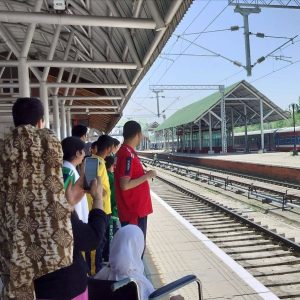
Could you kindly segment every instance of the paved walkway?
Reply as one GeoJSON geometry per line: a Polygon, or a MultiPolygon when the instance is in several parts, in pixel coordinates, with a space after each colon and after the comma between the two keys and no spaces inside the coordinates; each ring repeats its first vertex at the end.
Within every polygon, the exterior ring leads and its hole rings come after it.
{"type": "MultiPolygon", "coordinates": [[[[148,269],[148,276],[153,280],[156,287],[162,283],[166,284],[183,276],[189,274],[196,274],[201,281],[203,286],[204,299],[279,299],[266,288],[262,285],[240,266],[237,264],[221,250],[190,224],[184,220],[157,196],[152,194],[154,213],[149,217],[149,221],[147,237],[147,253],[153,264],[148,269]],[[241,276],[236,275],[237,271],[241,276]]],[[[185,300],[198,300],[196,284],[192,284],[178,292],[185,297],[185,300]]]]}

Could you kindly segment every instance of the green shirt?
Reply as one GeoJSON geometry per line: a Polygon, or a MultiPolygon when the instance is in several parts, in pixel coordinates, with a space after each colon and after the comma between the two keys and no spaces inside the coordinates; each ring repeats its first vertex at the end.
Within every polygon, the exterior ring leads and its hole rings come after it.
{"type": "Polygon", "coordinates": [[[75,176],[74,171],[69,168],[65,167],[62,168],[64,183],[64,190],[66,190],[71,181],[73,186],[75,182],[75,176]]]}
{"type": "Polygon", "coordinates": [[[110,198],[111,202],[112,216],[117,217],[118,217],[117,205],[116,203],[115,194],[114,177],[114,173],[109,171],[107,171],[110,186],[111,194],[110,198]]]}

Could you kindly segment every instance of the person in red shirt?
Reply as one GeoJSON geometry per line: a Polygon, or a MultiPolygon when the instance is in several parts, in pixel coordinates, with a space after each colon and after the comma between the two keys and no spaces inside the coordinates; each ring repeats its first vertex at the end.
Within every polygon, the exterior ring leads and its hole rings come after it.
{"type": "Polygon", "coordinates": [[[135,121],[129,121],[124,124],[123,131],[124,142],[123,144],[117,153],[116,157],[115,180],[115,190],[119,217],[122,226],[130,224],[138,225],[143,232],[146,240],[147,222],[147,216],[153,212],[150,193],[150,189],[148,180],[157,176],[155,170],[145,171],[138,156],[135,151],[135,149],[141,142],[143,136],[140,124],[135,121]]]}

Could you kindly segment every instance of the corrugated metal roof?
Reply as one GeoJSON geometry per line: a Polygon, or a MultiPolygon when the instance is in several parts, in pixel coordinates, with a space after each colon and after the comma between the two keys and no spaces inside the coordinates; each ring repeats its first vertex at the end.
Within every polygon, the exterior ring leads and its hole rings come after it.
{"type": "MultiPolygon", "coordinates": [[[[213,107],[221,100],[222,95],[219,91],[212,94],[181,109],[180,109],[162,123],[156,130],[157,131],[174,127],[178,127],[178,126],[187,124],[195,121],[213,107]]],[[[225,89],[225,96],[235,88],[241,82],[239,82],[230,86],[225,89]]]]}
{"type": "MultiPolygon", "coordinates": [[[[130,20],[140,18],[157,22],[154,11],[149,7],[154,4],[154,9],[163,21],[164,28],[149,29],[118,27],[106,27],[70,25],[63,25],[53,59],[57,61],[63,60],[70,33],[74,33],[75,37],[67,60],[72,62],[76,60],[84,61],[113,62],[125,62],[137,64],[136,69],[80,69],[74,69],[73,83],[78,75],[79,82],[98,83],[118,83],[127,85],[127,89],[109,89],[103,90],[77,89],[75,95],[93,95],[119,96],[123,98],[122,102],[97,102],[101,104],[119,106],[115,115],[84,116],[90,119],[90,125],[102,131],[109,132],[120,118],[123,110],[134,90],[147,72],[157,57],[191,4],[193,0],[158,0],[152,1],[134,0],[109,1],[91,0],[87,1],[77,0],[69,0],[67,10],[60,15],[118,17],[130,20]],[[129,48],[129,38],[132,42],[129,48]],[[127,37],[124,32],[128,33],[127,37]]],[[[56,25],[46,24],[40,22],[35,29],[28,56],[28,60],[47,60],[56,25]]],[[[16,46],[21,50],[25,41],[28,24],[9,20],[0,19],[0,21],[10,35],[10,40],[15,42],[16,46]]],[[[37,1],[33,0],[22,1],[14,0],[2,0],[0,4],[0,11],[10,12],[32,12],[37,1]]],[[[44,0],[41,10],[42,14],[52,14],[54,18],[59,14],[50,7],[54,4],[52,0],[44,0]]],[[[0,43],[0,55],[3,61],[11,49],[8,43],[0,43]]],[[[94,100],[84,102],[73,101],[73,105],[84,107],[95,104],[94,100]]],[[[67,81],[68,76],[73,70],[66,66],[62,83],[67,81]]],[[[56,76],[58,69],[50,68],[50,75],[56,76]]],[[[6,69],[15,69],[15,72],[8,72],[4,74],[16,73],[16,66],[6,69]]],[[[74,118],[81,119],[83,115],[74,115],[74,118]]],[[[60,88],[59,95],[64,94],[64,89],[60,88]]],[[[9,60],[17,60],[16,54],[9,60]]],[[[67,96],[71,96],[73,90],[71,88],[67,96]]],[[[42,73],[44,67],[40,67],[38,71],[42,73]]],[[[90,109],[95,113],[98,109],[90,109]]],[[[105,112],[106,108],[100,111],[105,112]]],[[[65,104],[69,105],[70,101],[65,104]]]]}
{"type": "MultiPolygon", "coordinates": [[[[263,100],[263,106],[264,116],[269,114],[264,122],[274,121],[284,119],[289,117],[289,114],[279,107],[249,83],[243,80],[233,84],[225,89],[225,98],[230,98],[230,100],[226,100],[226,112],[231,108],[236,127],[245,125],[244,116],[243,118],[245,106],[247,111],[248,124],[256,124],[260,122],[260,103],[256,100],[249,100],[254,97],[263,100]],[[239,98],[244,99],[249,98],[248,100],[243,100],[239,101],[239,98]]],[[[222,97],[221,92],[216,92],[179,110],[162,123],[156,130],[157,131],[185,125],[196,121],[207,114],[209,110],[213,109],[214,113],[220,116],[220,104],[222,97]]],[[[216,128],[220,127],[219,121],[215,119],[212,125],[216,128]]]]}

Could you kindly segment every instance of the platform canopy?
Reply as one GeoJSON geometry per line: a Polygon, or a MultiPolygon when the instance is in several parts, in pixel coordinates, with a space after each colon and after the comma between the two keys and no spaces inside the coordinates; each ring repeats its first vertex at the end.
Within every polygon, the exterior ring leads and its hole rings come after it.
{"type": "Polygon", "coordinates": [[[0,115],[7,117],[11,112],[11,106],[18,96],[39,96],[44,103],[47,122],[62,138],[69,133],[71,119],[80,122],[84,122],[100,131],[109,132],[121,117],[124,108],[132,93],[154,61],[193,1],[191,0],[62,0],[1,0],[0,8],[0,115]]]}
{"type": "MultiPolygon", "coordinates": [[[[285,119],[290,115],[287,112],[283,110],[274,103],[268,98],[260,92],[252,85],[244,80],[225,88],[224,94],[226,113],[226,118],[227,124],[232,117],[234,122],[234,127],[245,126],[245,113],[247,118],[247,125],[260,123],[261,120],[260,115],[260,101],[262,101],[263,117],[264,121],[268,122],[285,119]]],[[[213,128],[220,128],[221,124],[221,103],[223,94],[219,92],[216,92],[179,110],[163,122],[155,131],[160,131],[164,129],[169,129],[198,122],[199,120],[203,120],[204,124],[208,125],[208,115],[211,114],[212,118],[212,124],[213,128]]]]}

